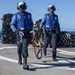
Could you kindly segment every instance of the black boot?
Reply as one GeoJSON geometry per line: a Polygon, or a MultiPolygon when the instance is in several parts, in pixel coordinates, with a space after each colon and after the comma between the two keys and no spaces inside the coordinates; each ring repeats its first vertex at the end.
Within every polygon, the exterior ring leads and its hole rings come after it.
{"type": "Polygon", "coordinates": [[[47,54],[45,50],[44,52],[44,56],[48,55],[47,54]]]}
{"type": "Polygon", "coordinates": [[[22,62],[22,57],[20,55],[18,59],[18,64],[20,64],[21,66],[22,62]]]}
{"type": "Polygon", "coordinates": [[[23,68],[24,70],[28,70],[29,68],[29,66],[27,64],[27,58],[23,58],[23,68]]]}
{"type": "Polygon", "coordinates": [[[57,61],[56,56],[56,51],[53,51],[53,61],[57,61]]]}
{"type": "Polygon", "coordinates": [[[47,54],[47,51],[45,49],[44,51],[44,56],[48,55],[47,54]]]}

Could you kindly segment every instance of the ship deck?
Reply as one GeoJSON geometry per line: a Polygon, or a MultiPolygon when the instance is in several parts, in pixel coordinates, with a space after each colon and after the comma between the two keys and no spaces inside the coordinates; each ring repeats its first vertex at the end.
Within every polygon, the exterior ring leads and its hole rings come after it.
{"type": "Polygon", "coordinates": [[[48,48],[48,52],[46,53],[48,53],[46,57],[44,57],[40,60],[36,59],[36,57],[35,57],[33,48],[30,44],[29,48],[29,52],[28,63],[30,67],[30,69],[28,70],[23,70],[22,65],[18,65],[17,62],[18,62],[17,55],[17,49],[16,45],[1,44],[0,42],[0,75],[50,75],[48,74],[53,75],[75,75],[75,48],[58,48],[57,55],[58,53],[57,57],[58,61],[54,62],[53,60],[52,62],[52,53],[51,49],[48,48]]]}

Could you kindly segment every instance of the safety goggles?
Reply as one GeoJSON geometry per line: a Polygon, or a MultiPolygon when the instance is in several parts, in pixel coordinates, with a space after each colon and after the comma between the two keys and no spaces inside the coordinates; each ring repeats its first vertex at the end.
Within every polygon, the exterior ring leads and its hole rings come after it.
{"type": "Polygon", "coordinates": [[[55,8],[53,7],[49,8],[52,10],[55,10],[55,8]]]}
{"type": "Polygon", "coordinates": [[[25,7],[25,5],[21,5],[20,8],[24,9],[25,7]]]}

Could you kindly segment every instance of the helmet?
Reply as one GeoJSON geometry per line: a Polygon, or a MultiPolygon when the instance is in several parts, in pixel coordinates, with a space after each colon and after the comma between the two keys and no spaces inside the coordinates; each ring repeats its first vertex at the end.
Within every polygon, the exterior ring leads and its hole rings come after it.
{"type": "Polygon", "coordinates": [[[56,9],[54,5],[49,5],[48,10],[49,12],[51,8],[52,9],[55,11],[56,11],[56,9]]]}
{"type": "Polygon", "coordinates": [[[19,10],[19,8],[23,8],[27,9],[27,6],[25,2],[18,2],[17,5],[17,10],[19,10]]]}

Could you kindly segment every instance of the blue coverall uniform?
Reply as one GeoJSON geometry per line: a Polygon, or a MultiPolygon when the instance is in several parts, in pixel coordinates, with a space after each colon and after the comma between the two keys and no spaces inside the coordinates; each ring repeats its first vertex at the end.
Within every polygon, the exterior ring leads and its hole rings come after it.
{"type": "Polygon", "coordinates": [[[51,14],[49,13],[45,14],[43,19],[40,25],[41,30],[44,25],[45,32],[44,35],[44,45],[43,48],[45,57],[46,55],[46,50],[48,46],[49,43],[52,43],[52,46],[53,58],[56,58],[56,34],[60,33],[60,27],[58,19],[58,16],[56,14],[51,14]]]}
{"type": "Polygon", "coordinates": [[[31,32],[33,29],[33,23],[31,14],[25,11],[26,12],[22,13],[20,11],[15,14],[14,15],[11,22],[11,28],[13,31],[14,32],[15,32],[17,37],[17,41],[18,53],[19,57],[21,57],[21,53],[23,57],[26,58],[28,57],[28,45],[31,38],[30,30],[31,32]],[[24,28],[23,32],[24,30],[24,35],[22,39],[22,42],[20,42],[20,39],[19,32],[17,32],[17,30],[20,31],[23,27],[24,28]]]}

